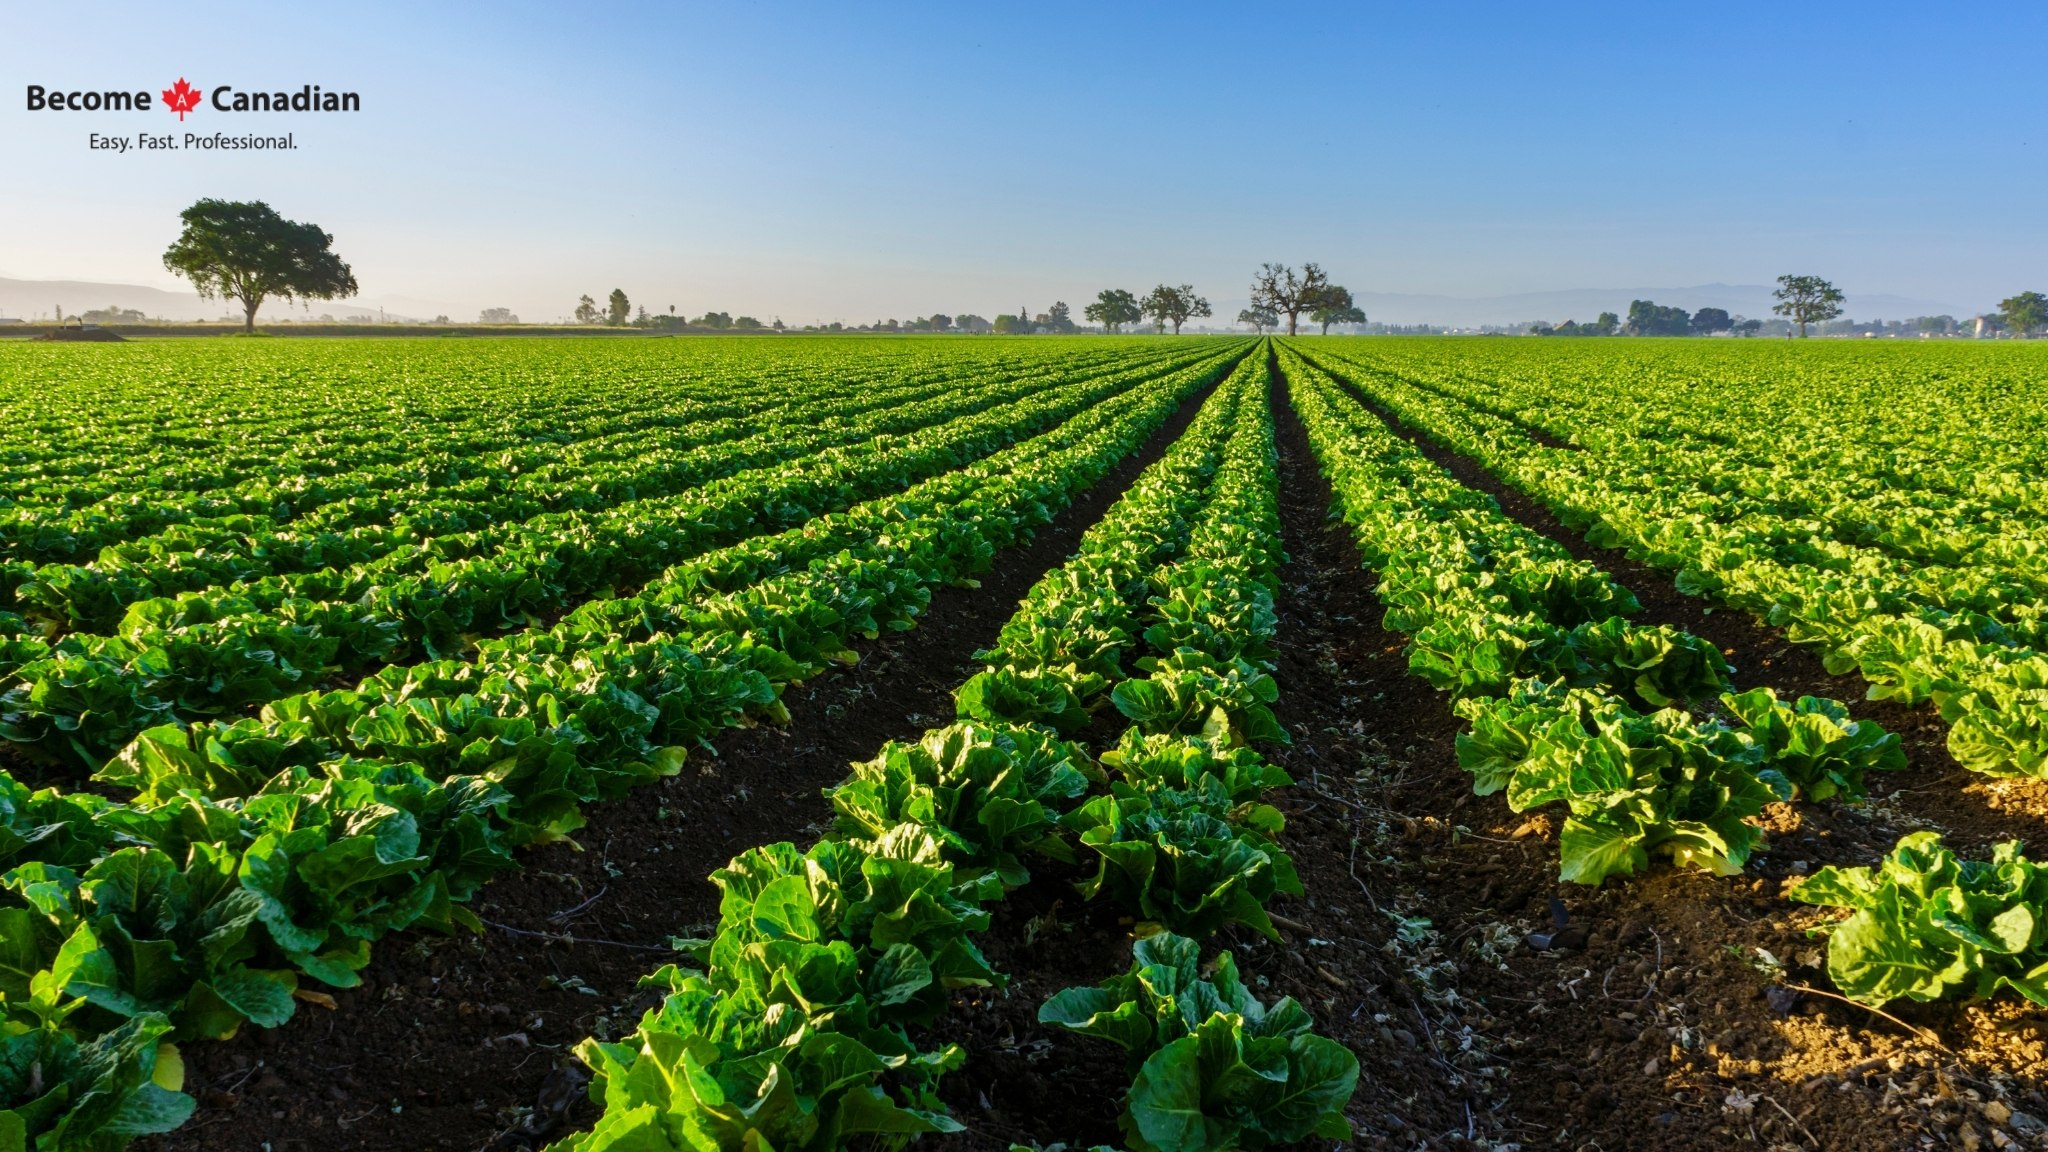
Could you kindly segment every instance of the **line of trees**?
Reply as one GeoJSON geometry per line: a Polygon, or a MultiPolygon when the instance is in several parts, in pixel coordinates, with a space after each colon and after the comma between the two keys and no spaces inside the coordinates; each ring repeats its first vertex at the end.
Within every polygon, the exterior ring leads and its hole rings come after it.
{"type": "Polygon", "coordinates": [[[1097,299],[1083,308],[1085,320],[1101,325],[1105,332],[1115,334],[1142,320],[1150,319],[1162,335],[1170,325],[1176,336],[1190,319],[1208,317],[1213,314],[1208,300],[1197,292],[1191,284],[1171,285],[1161,283],[1142,298],[1125,289],[1103,289],[1097,299]]]}
{"type": "MultiPolygon", "coordinates": [[[[991,320],[972,313],[949,314],[935,313],[929,316],[903,320],[894,319],[876,320],[869,324],[849,325],[840,321],[804,326],[795,330],[808,333],[844,333],[867,332],[896,334],[917,333],[948,333],[975,334],[995,331],[991,320]]],[[[787,331],[778,320],[772,327],[778,331],[787,331]]]]}
{"type": "MultiPolygon", "coordinates": [[[[286,220],[266,203],[208,199],[199,200],[179,214],[183,227],[162,258],[167,269],[191,281],[200,297],[232,299],[242,305],[245,331],[252,331],[258,310],[268,299],[328,300],[356,295],[358,287],[351,268],[332,249],[333,237],[313,224],[286,220]]],[[[1332,324],[1365,324],[1368,319],[1345,287],[1332,283],[1317,263],[1306,262],[1299,271],[1284,264],[1264,263],[1252,281],[1250,305],[1236,319],[1262,333],[1286,321],[1287,335],[1296,335],[1303,314],[1326,334],[1332,324]]],[[[1536,325],[1531,331],[1548,335],[1708,335],[1730,331],[1748,335],[1760,330],[1763,322],[1738,318],[1719,308],[1685,309],[1633,300],[1626,320],[1608,311],[1589,324],[1536,325]]],[[[1148,317],[1162,334],[1170,323],[1176,335],[1188,320],[1212,315],[1209,302],[1189,285],[1160,284],[1142,299],[1125,289],[1104,289],[1083,315],[1112,334],[1148,317]]],[[[624,290],[614,287],[602,308],[588,293],[580,297],[572,315],[578,324],[659,328],[785,329],[779,318],[769,326],[752,317],[710,311],[695,320],[634,310],[624,290]]],[[[1791,274],[1778,277],[1773,308],[1799,335],[1842,316],[1844,293],[1822,276],[1791,274]]],[[[1077,332],[1066,303],[1057,302],[1034,318],[1024,308],[989,323],[976,316],[935,314],[901,325],[893,320],[862,330],[917,331],[1077,332]]],[[[2022,339],[2048,327],[2048,294],[2029,290],[2001,300],[1998,312],[1976,317],[1976,335],[2002,330],[2022,339]]],[[[482,324],[517,324],[519,318],[506,308],[487,308],[478,317],[482,324]]],[[[99,315],[122,323],[130,316],[112,308],[99,315]]]]}
{"type": "Polygon", "coordinates": [[[993,321],[993,331],[999,334],[1069,334],[1079,330],[1071,317],[1069,306],[1063,301],[1055,301],[1045,312],[1034,315],[1021,305],[1015,314],[998,314],[993,321]]]}
{"type": "Polygon", "coordinates": [[[1532,334],[1543,336],[1613,336],[1620,330],[1621,318],[1615,312],[1602,312],[1595,321],[1584,323],[1569,319],[1555,326],[1539,322],[1531,328],[1532,334]]]}
{"type": "MultiPolygon", "coordinates": [[[[1320,266],[1310,261],[1297,270],[1282,264],[1264,264],[1252,282],[1252,305],[1240,311],[1235,320],[1261,334],[1279,330],[1284,317],[1288,335],[1296,335],[1303,316],[1326,336],[1332,325],[1368,323],[1348,289],[1332,283],[1320,266]]],[[[1545,336],[1709,336],[1724,333],[1753,337],[1765,328],[1765,321],[1745,318],[1711,306],[1693,311],[1639,299],[1631,302],[1626,317],[1606,311],[1590,322],[1536,323],[1530,334],[1545,336]]],[[[1189,320],[1213,316],[1210,303],[1189,284],[1161,284],[1142,297],[1124,289],[1104,289],[1083,311],[1084,318],[1112,335],[1148,319],[1161,334],[1170,328],[1177,336],[1189,320]]],[[[838,331],[1069,334],[1080,331],[1065,301],[1034,315],[1024,308],[989,321],[972,314],[936,314],[902,322],[891,320],[853,327],[831,324],[815,330],[838,331]]],[[[1844,293],[1819,275],[1779,276],[1772,311],[1786,320],[1777,330],[1804,338],[1813,325],[1826,325],[1842,316],[1844,293]]],[[[2048,295],[2028,290],[2001,301],[1998,311],[1975,318],[1977,335],[2005,333],[2021,338],[2048,330],[2048,295]]],[[[756,330],[769,327],[752,317],[710,311],[695,320],[676,317],[672,306],[669,315],[650,317],[643,308],[631,324],[639,327],[756,330]]],[[[630,304],[623,290],[613,289],[604,307],[588,294],[581,297],[573,314],[576,323],[626,325],[630,304]]],[[[480,314],[480,324],[517,324],[519,320],[509,309],[491,308],[480,314]]],[[[1950,321],[1944,330],[1960,332],[1964,325],[1950,321]]],[[[784,331],[779,319],[771,327],[784,331]]]]}
{"type": "MultiPolygon", "coordinates": [[[[1779,277],[1774,312],[1791,320],[1801,337],[1806,337],[1808,325],[1830,321],[1841,316],[1844,296],[1833,284],[1817,276],[1788,275],[1779,277]]],[[[2025,291],[2001,301],[1998,312],[1978,317],[1977,334],[1982,336],[1988,327],[2000,327],[2021,339],[2048,325],[2048,297],[2039,292],[2025,291]]]]}
{"type": "Polygon", "coordinates": [[[1714,335],[1725,331],[1749,337],[1762,329],[1764,322],[1732,315],[1724,309],[1707,307],[1691,313],[1681,307],[1657,305],[1652,300],[1632,300],[1626,318],[1612,312],[1601,312],[1595,321],[1582,323],[1570,320],[1555,326],[1540,322],[1529,327],[1530,334],[1541,336],[1611,336],[1622,334],[1637,336],[1661,336],[1714,335]]]}
{"type": "MultiPolygon", "coordinates": [[[[1693,312],[1677,306],[1658,305],[1651,300],[1632,300],[1625,319],[1612,312],[1602,312],[1591,324],[1567,320],[1562,325],[1535,324],[1530,330],[1534,335],[1585,336],[1707,336],[1727,332],[1752,337],[1763,328],[1763,321],[1738,317],[1721,308],[1705,307],[1693,312]]],[[[1843,295],[1830,281],[1811,275],[1779,276],[1773,312],[1787,318],[1803,338],[1809,325],[1839,317],[1843,295]]]]}
{"type": "MultiPolygon", "coordinates": [[[[1261,333],[1278,330],[1284,316],[1288,335],[1295,335],[1303,315],[1326,335],[1333,324],[1366,324],[1368,319],[1345,287],[1333,283],[1313,261],[1297,269],[1281,264],[1263,264],[1252,284],[1252,306],[1240,311],[1235,320],[1261,333]]],[[[1753,337],[1765,327],[1764,321],[1744,318],[1712,306],[1693,311],[1639,299],[1631,302],[1626,317],[1606,311],[1590,322],[1536,323],[1528,331],[1540,336],[1708,336],[1724,333],[1753,337]]],[[[1179,334],[1188,320],[1213,316],[1209,301],[1188,284],[1161,284],[1142,297],[1122,289],[1105,289],[1083,311],[1084,318],[1113,334],[1148,319],[1158,332],[1179,334]]],[[[1070,334],[1079,331],[1065,302],[1057,300],[1047,311],[1032,315],[1024,307],[989,321],[972,314],[936,314],[903,322],[891,320],[853,327],[831,324],[816,331],[973,332],[1070,334]]],[[[1826,278],[1809,275],[1779,276],[1772,312],[1787,319],[1781,330],[1804,338],[1812,327],[1840,318],[1845,295],[1826,278]]],[[[2028,290],[2000,302],[1999,310],[1976,318],[1976,334],[2008,333],[2021,338],[2048,329],[2048,295],[2028,290]]],[[[677,317],[671,314],[651,317],[643,310],[629,323],[638,327],[755,330],[770,327],[751,317],[710,311],[695,320],[677,317]]],[[[573,314],[576,323],[626,325],[630,303],[624,291],[614,288],[602,308],[592,296],[582,295],[573,314]]],[[[490,308],[478,317],[483,324],[518,324],[510,309],[490,308]]],[[[1963,328],[1951,320],[1946,331],[1963,328]]],[[[784,331],[779,319],[771,326],[784,331]]]]}
{"type": "MultiPolygon", "coordinates": [[[[571,315],[576,324],[642,328],[662,330],[701,329],[751,331],[770,329],[781,332],[785,327],[779,319],[767,324],[747,314],[736,317],[725,311],[709,311],[695,318],[677,314],[672,304],[666,313],[649,314],[643,306],[636,310],[624,290],[614,287],[602,308],[588,293],[581,296],[571,315]]],[[[518,323],[507,309],[490,309],[483,313],[483,322],[518,323]],[[502,321],[492,320],[497,314],[510,318],[502,321]]]]}

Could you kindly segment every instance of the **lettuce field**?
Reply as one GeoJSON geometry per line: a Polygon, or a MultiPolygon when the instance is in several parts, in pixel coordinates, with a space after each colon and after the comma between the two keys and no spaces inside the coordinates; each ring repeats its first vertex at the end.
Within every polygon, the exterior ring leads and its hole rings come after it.
{"type": "Polygon", "coordinates": [[[1012,1149],[2048,1148],[2048,355],[2023,342],[1128,338],[538,338],[0,343],[0,1151],[417,1149],[586,1152],[1012,1149]]]}

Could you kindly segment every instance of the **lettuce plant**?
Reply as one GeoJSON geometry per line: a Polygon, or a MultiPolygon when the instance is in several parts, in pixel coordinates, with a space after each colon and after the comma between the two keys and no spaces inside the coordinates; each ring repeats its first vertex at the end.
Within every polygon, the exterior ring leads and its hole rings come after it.
{"type": "Polygon", "coordinates": [[[1116,747],[1101,756],[1102,764],[1115,770],[1125,781],[1143,790],[1169,788],[1186,790],[1201,786],[1205,776],[1219,784],[1233,805],[1258,799],[1266,791],[1291,785],[1292,777],[1248,747],[1227,747],[1196,737],[1161,733],[1148,734],[1136,727],[1126,728],[1116,747]]]}
{"type": "Polygon", "coordinates": [[[2024,857],[2018,840],[1995,844],[1989,860],[1960,860],[1932,831],[1905,835],[1877,867],[1826,867],[1792,887],[1786,895],[1806,903],[1851,909],[1853,914],[1829,929],[1828,971],[1837,988],[1854,999],[1879,1006],[1898,998],[1926,1001],[1954,997],[1988,997],[2008,988],[2048,1008],[2048,865],[2024,857]]]}
{"type": "Polygon", "coordinates": [[[1231,744],[1244,744],[1256,741],[1289,742],[1270,707],[1279,694],[1273,678],[1258,666],[1244,659],[1219,660],[1193,648],[1181,648],[1162,658],[1148,658],[1150,677],[1119,682],[1111,696],[1119,712],[1147,732],[1202,736],[1231,744]]]}
{"type": "Polygon", "coordinates": [[[1776,770],[1760,767],[1764,755],[1754,741],[1720,724],[1698,724],[1688,715],[1667,708],[1644,716],[1614,697],[1595,692],[1527,680],[1504,699],[1460,701],[1458,711],[1472,726],[1456,740],[1460,764],[1474,775],[1474,792],[1484,795],[1505,790],[1510,808],[1519,812],[1561,800],[1570,809],[1560,837],[1560,878],[1589,885],[1642,870],[1653,851],[1724,874],[1739,871],[1762,837],[1761,830],[1748,822],[1769,802],[1790,798],[1792,785],[1776,770]]]}
{"type": "Polygon", "coordinates": [[[1593,670],[1593,683],[1605,683],[1623,691],[1629,699],[1655,709],[1698,700],[1711,699],[1729,688],[1730,667],[1718,648],[1700,637],[1665,626],[1640,626],[1615,617],[1600,621],[1582,624],[1572,629],[1568,640],[1593,670]]]}
{"type": "Polygon", "coordinates": [[[960,1131],[935,1100],[936,1079],[964,1059],[957,1045],[920,1053],[902,1030],[942,1011],[949,989],[1000,983],[967,937],[988,922],[979,902],[1002,893],[993,876],[958,883],[937,839],[908,823],[867,842],[824,840],[805,853],[786,843],[749,850],[712,876],[722,889],[720,932],[711,940],[682,942],[702,972],[667,965],[646,981],[669,992],[624,1043],[585,1042],[577,1051],[597,1075],[590,1092],[606,1109],[597,1127],[556,1146],[566,1152],[623,1152],[650,1149],[760,1148],[834,1150],[855,1142],[896,1149],[920,1134],[960,1131]]]}
{"type": "Polygon", "coordinates": [[[825,792],[839,816],[839,831],[863,838],[873,838],[906,821],[922,826],[940,842],[947,859],[963,870],[992,869],[1008,886],[1019,886],[1030,878],[1020,854],[1031,849],[1072,860],[1072,849],[1059,839],[1058,809],[1086,791],[1093,768],[1084,749],[1063,742],[1036,728],[959,723],[927,732],[917,744],[890,742],[874,759],[856,765],[848,780],[825,792]]]}
{"type": "Polygon", "coordinates": [[[1723,694],[1721,703],[1762,747],[1765,761],[1788,780],[1801,796],[1816,801],[1838,796],[1857,801],[1865,796],[1864,775],[1870,771],[1898,771],[1907,766],[1900,738],[1877,725],[1852,719],[1846,706],[1835,700],[1803,696],[1790,704],[1780,700],[1772,689],[1764,687],[1737,694],[1723,694]]]}
{"type": "Polygon", "coordinates": [[[195,1101],[183,1092],[183,1064],[175,1045],[169,1041],[170,1025],[160,1015],[147,1015],[126,1021],[87,1040],[52,1026],[0,1032],[0,1150],[35,1149],[53,1152],[115,1152],[135,1137],[168,1132],[182,1124],[195,1109],[195,1101]]]}
{"type": "Polygon", "coordinates": [[[1203,562],[1173,566],[1163,574],[1168,590],[1150,600],[1153,622],[1144,631],[1144,641],[1153,651],[1171,653],[1181,648],[1195,649],[1219,661],[1244,660],[1264,664],[1274,656],[1270,640],[1278,626],[1270,590],[1228,567],[1203,562]]]}
{"type": "Polygon", "coordinates": [[[1073,734],[1087,727],[1091,719],[1082,698],[1101,692],[1101,677],[1068,666],[1016,669],[1008,666],[986,670],[970,678],[954,695],[959,718],[993,724],[1039,724],[1065,734],[1073,734]]]}
{"type": "Polygon", "coordinates": [[[1280,812],[1264,804],[1233,805],[1223,783],[1205,775],[1199,787],[1185,791],[1164,787],[1142,790],[1119,783],[1111,794],[1096,796],[1062,821],[1099,860],[1096,873],[1078,886],[1083,896],[1091,899],[1106,892],[1145,918],[1178,933],[1205,937],[1234,922],[1279,939],[1264,906],[1277,894],[1303,894],[1290,858],[1271,841],[1283,822],[1280,812]]]}
{"type": "Polygon", "coordinates": [[[1039,1021],[1115,1042],[1128,1053],[1133,1075],[1121,1124],[1133,1148],[1145,1152],[1221,1152],[1228,1149],[1260,1149],[1314,1137],[1344,1141],[1352,1134],[1342,1112],[1356,1088],[1358,1059],[1340,1043],[1313,1034],[1309,1015],[1291,996],[1266,1006],[1248,992],[1227,949],[1218,955],[1207,978],[1201,974],[1197,941],[1162,932],[1135,943],[1133,969],[1096,987],[1064,989],[1040,1007],[1039,1021]]]}

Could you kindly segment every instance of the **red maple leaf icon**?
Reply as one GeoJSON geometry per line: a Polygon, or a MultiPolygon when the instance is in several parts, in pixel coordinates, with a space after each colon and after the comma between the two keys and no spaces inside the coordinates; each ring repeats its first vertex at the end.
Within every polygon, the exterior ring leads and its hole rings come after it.
{"type": "Polygon", "coordinates": [[[187,113],[198,108],[204,90],[191,87],[182,76],[173,88],[163,90],[162,95],[167,107],[177,113],[181,122],[187,113]]]}

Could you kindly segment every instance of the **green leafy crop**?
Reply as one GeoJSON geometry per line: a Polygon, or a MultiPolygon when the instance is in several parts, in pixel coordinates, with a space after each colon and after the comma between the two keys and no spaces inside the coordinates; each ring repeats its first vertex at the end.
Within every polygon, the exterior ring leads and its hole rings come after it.
{"type": "Polygon", "coordinates": [[[1878,867],[1826,867],[1787,891],[1790,899],[1853,910],[1853,914],[1830,929],[1827,970],[1837,987],[1852,998],[1878,1006],[1898,998],[1926,1001],[1954,997],[1987,997],[2007,988],[2048,1007],[2048,866],[2024,857],[2016,840],[1995,845],[1989,860],[1961,860],[1931,831],[1904,836],[1878,867]]]}
{"type": "Polygon", "coordinates": [[[1343,1140],[1352,1132],[1341,1111],[1355,1089],[1359,1062],[1343,1045],[1313,1034],[1309,1015],[1291,996],[1267,1006],[1246,990],[1228,950],[1218,954],[1206,979],[1201,973],[1197,941],[1162,932],[1135,942],[1133,969],[1094,988],[1067,988],[1040,1007],[1039,1021],[1115,1042],[1127,1051],[1135,1074],[1121,1123],[1134,1149],[1164,1152],[1220,1152],[1227,1149],[1260,1149],[1314,1137],[1343,1140]]]}
{"type": "Polygon", "coordinates": [[[1844,705],[1836,701],[1803,695],[1788,706],[1770,688],[1757,688],[1743,693],[1723,695],[1722,703],[1762,746],[1771,767],[1785,776],[1804,798],[1818,801],[1838,796],[1857,801],[1865,796],[1865,774],[1870,771],[1898,771],[1906,767],[1906,758],[1899,737],[1875,725],[1853,721],[1844,705]]]}

